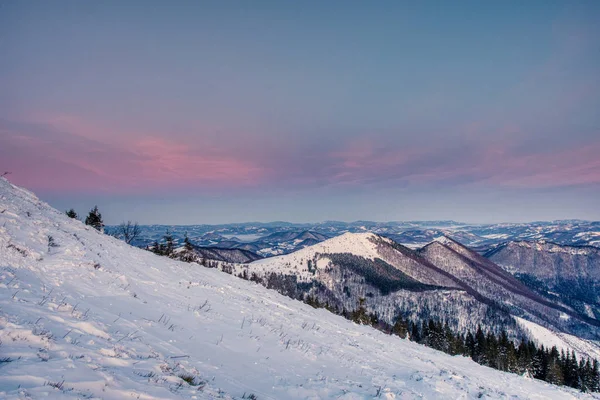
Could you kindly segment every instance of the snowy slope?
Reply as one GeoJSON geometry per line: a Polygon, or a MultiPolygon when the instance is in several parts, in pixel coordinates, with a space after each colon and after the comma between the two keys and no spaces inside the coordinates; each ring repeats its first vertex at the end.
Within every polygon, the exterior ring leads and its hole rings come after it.
{"type": "Polygon", "coordinates": [[[589,357],[591,358],[600,359],[600,349],[591,342],[582,340],[575,336],[564,333],[552,331],[539,325],[516,316],[517,323],[530,332],[531,338],[539,344],[543,344],[547,349],[556,346],[559,350],[570,351],[568,352],[575,351],[577,355],[584,359],[589,357]]]}
{"type": "Polygon", "coordinates": [[[96,232],[42,203],[31,193],[15,187],[0,177],[0,398],[93,398],[116,399],[201,398],[241,398],[254,393],[258,399],[360,399],[381,398],[393,399],[434,398],[587,398],[586,394],[482,367],[465,358],[448,356],[416,344],[351,323],[322,309],[314,309],[250,282],[210,269],[162,258],[96,232]],[[193,387],[179,378],[186,373],[193,387]]]}

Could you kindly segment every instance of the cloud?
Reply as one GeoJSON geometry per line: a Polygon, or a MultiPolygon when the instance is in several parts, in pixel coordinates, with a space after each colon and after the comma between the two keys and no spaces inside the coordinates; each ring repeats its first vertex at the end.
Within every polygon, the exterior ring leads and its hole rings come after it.
{"type": "Polygon", "coordinates": [[[287,144],[241,134],[227,134],[227,141],[199,134],[175,135],[164,133],[123,132],[91,123],[79,118],[59,117],[47,123],[0,120],[0,169],[13,171],[12,180],[34,190],[121,193],[141,193],[183,189],[210,192],[214,190],[231,189],[240,191],[281,189],[285,190],[321,187],[339,188],[398,187],[533,188],[562,187],[600,184],[600,142],[574,143],[569,146],[532,146],[530,142],[518,139],[524,129],[513,124],[506,124],[492,131],[487,131],[480,123],[467,124],[465,135],[433,140],[426,144],[394,142],[387,136],[364,135],[345,141],[307,145],[287,144]]]}
{"type": "Polygon", "coordinates": [[[244,186],[257,183],[263,174],[262,169],[251,162],[207,147],[154,137],[138,140],[134,137],[111,143],[91,138],[89,131],[85,134],[63,131],[48,124],[0,120],[0,159],[4,161],[3,168],[13,171],[12,178],[15,182],[34,189],[52,190],[124,192],[195,186],[200,187],[244,186]]]}
{"type": "Polygon", "coordinates": [[[600,142],[566,148],[556,148],[542,152],[534,148],[526,151],[520,147],[518,143],[493,143],[478,141],[468,141],[459,143],[432,144],[430,148],[412,148],[376,147],[371,143],[365,142],[358,146],[356,142],[350,144],[346,149],[334,151],[329,155],[336,161],[329,169],[333,172],[330,178],[331,184],[357,184],[450,185],[468,185],[491,186],[510,188],[529,188],[560,187],[578,185],[600,184],[600,142]]]}
{"type": "Polygon", "coordinates": [[[199,183],[209,183],[231,185],[249,185],[258,183],[263,175],[263,168],[253,163],[233,155],[222,154],[216,149],[204,148],[200,145],[192,145],[180,143],[157,137],[149,137],[134,143],[132,151],[140,157],[137,163],[139,174],[156,183],[172,184],[199,183]]]}

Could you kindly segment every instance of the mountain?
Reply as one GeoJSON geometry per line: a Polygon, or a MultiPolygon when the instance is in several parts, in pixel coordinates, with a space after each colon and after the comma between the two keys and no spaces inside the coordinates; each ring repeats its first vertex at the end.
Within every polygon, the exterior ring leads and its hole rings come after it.
{"type": "Polygon", "coordinates": [[[226,240],[230,240],[232,239],[227,239],[223,236],[217,233],[213,232],[209,232],[205,234],[198,240],[207,241],[217,241],[226,240]]]}
{"type": "Polygon", "coordinates": [[[566,348],[596,356],[600,355],[597,345],[577,337],[594,340],[600,338],[600,328],[597,320],[580,314],[564,303],[546,298],[488,259],[449,238],[442,237],[419,250],[412,250],[389,239],[370,233],[347,233],[287,255],[263,259],[235,269],[235,273],[244,275],[284,294],[299,299],[314,298],[336,310],[355,310],[361,300],[368,311],[376,314],[384,321],[392,323],[398,315],[416,322],[433,318],[447,322],[451,328],[460,332],[475,331],[479,325],[490,331],[497,332],[506,329],[513,338],[530,337],[541,342],[546,338],[539,334],[543,328],[562,338],[570,343],[566,348]]]}
{"type": "MultiPolygon", "coordinates": [[[[230,233],[222,234],[224,232],[231,232],[227,229],[220,229],[220,233],[213,231],[204,234],[199,237],[194,237],[190,238],[191,242],[199,249],[213,249],[211,250],[201,250],[206,258],[220,261],[241,262],[247,262],[271,255],[287,254],[307,246],[312,245],[327,239],[329,236],[320,233],[307,230],[295,230],[279,231],[266,234],[264,226],[261,225],[260,230],[261,234],[238,233],[240,237],[234,236],[230,233]],[[236,258],[229,258],[223,259],[215,253],[215,248],[227,249],[230,253],[235,249],[256,253],[252,255],[246,253],[248,259],[239,258],[240,261],[236,261],[236,258]]],[[[249,229],[245,225],[243,229],[249,229]]]]}
{"type": "Polygon", "coordinates": [[[284,273],[292,272],[301,281],[311,281],[316,275],[317,271],[326,271],[330,266],[332,257],[347,256],[365,264],[357,268],[351,263],[338,262],[339,266],[349,273],[360,275],[374,286],[381,291],[386,291],[385,285],[397,286],[401,288],[403,280],[410,279],[430,287],[461,288],[450,276],[419,257],[415,252],[396,243],[389,239],[370,233],[357,234],[353,233],[347,233],[342,235],[297,251],[288,255],[268,258],[254,262],[249,267],[251,272],[259,272],[263,274],[275,272],[284,273]]]}
{"type": "MultiPolygon", "coordinates": [[[[296,224],[279,222],[267,223],[248,223],[216,225],[160,226],[141,226],[142,235],[133,243],[137,246],[145,247],[157,240],[161,240],[167,229],[177,242],[181,243],[186,235],[195,245],[228,248],[243,248],[256,252],[265,257],[290,253],[309,245],[346,233],[372,233],[389,238],[410,248],[420,248],[441,236],[449,237],[482,254],[508,241],[533,241],[542,240],[554,242],[560,245],[582,246],[587,245],[600,248],[600,222],[573,220],[524,223],[472,224],[450,221],[437,221],[381,222],[365,221],[347,222],[331,221],[309,224],[296,224]],[[312,238],[305,244],[303,238],[312,238]]],[[[115,231],[117,227],[107,227],[108,232],[115,231]]]]}
{"type": "Polygon", "coordinates": [[[261,256],[251,251],[239,248],[202,247],[194,246],[193,252],[199,259],[203,259],[219,261],[231,263],[246,263],[258,260],[262,258],[261,256]]]}
{"type": "Polygon", "coordinates": [[[313,240],[319,242],[328,239],[328,236],[326,236],[317,232],[313,232],[306,230],[298,232],[294,231],[275,232],[269,235],[261,238],[261,241],[266,242],[281,242],[296,241],[313,240]]]}
{"type": "Polygon", "coordinates": [[[361,298],[369,311],[377,314],[391,324],[399,314],[416,322],[432,317],[446,321],[452,328],[476,330],[479,322],[491,328],[508,325],[516,330],[515,335],[522,333],[509,315],[500,310],[496,313],[490,312],[490,306],[476,298],[477,294],[450,274],[437,267],[412,250],[390,240],[371,233],[347,233],[287,255],[263,259],[237,268],[235,273],[245,275],[285,294],[295,298],[316,297],[318,301],[338,310],[355,310],[361,298]]]}
{"type": "Polygon", "coordinates": [[[256,398],[267,399],[448,398],[527,398],[533,393],[547,399],[592,398],[587,394],[483,367],[464,357],[452,357],[417,344],[358,325],[323,310],[313,308],[255,284],[218,271],[157,256],[94,230],[52,208],[27,191],[0,179],[0,397],[7,399],[61,398],[228,399],[256,398]]]}
{"type": "Polygon", "coordinates": [[[483,255],[501,266],[532,287],[551,298],[557,298],[573,307],[580,313],[592,318],[599,319],[600,315],[600,248],[589,246],[563,246],[545,241],[520,241],[505,243],[491,250],[483,255]]]}
{"type": "Polygon", "coordinates": [[[559,331],[572,333],[596,340],[598,336],[600,323],[595,319],[580,315],[576,311],[565,305],[557,302],[553,302],[541,296],[495,263],[451,239],[443,237],[419,250],[419,254],[436,265],[457,277],[487,299],[496,302],[509,309],[512,315],[530,319],[544,326],[552,327],[559,331]]]}

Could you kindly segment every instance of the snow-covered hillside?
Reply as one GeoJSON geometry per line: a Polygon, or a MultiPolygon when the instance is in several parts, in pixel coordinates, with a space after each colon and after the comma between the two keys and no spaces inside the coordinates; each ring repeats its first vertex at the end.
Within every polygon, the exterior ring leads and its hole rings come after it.
{"type": "Polygon", "coordinates": [[[315,309],[252,283],[218,271],[157,256],[101,234],[53,209],[30,193],[0,178],[0,398],[101,398],[105,399],[224,398],[290,399],[451,398],[585,398],[585,394],[479,366],[466,358],[448,356],[419,345],[349,322],[322,309],[315,309]]]}

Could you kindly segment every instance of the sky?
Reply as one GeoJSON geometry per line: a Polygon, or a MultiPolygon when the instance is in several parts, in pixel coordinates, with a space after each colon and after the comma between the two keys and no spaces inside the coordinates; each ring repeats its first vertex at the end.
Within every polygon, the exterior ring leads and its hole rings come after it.
{"type": "Polygon", "coordinates": [[[0,1],[0,168],[13,183],[26,187],[58,209],[74,208],[82,215],[97,203],[107,223],[133,220],[149,224],[189,224],[284,220],[295,222],[374,220],[378,221],[451,219],[469,222],[514,222],[576,218],[600,221],[600,1],[326,1],[34,1],[0,1]]]}

